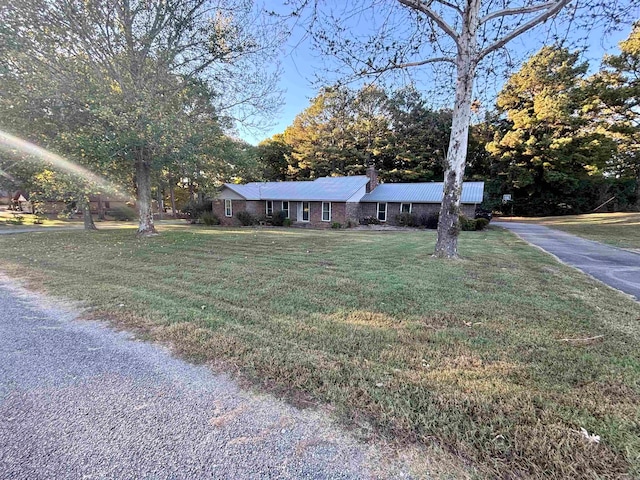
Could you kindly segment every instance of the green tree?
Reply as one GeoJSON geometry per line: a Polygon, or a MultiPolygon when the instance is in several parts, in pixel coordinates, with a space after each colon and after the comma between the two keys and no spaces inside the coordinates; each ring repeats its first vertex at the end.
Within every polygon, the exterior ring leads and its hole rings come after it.
{"type": "Polygon", "coordinates": [[[592,115],[593,121],[597,126],[598,131],[602,132],[616,144],[617,150],[607,166],[607,170],[616,176],[624,178],[633,178],[636,182],[636,199],[640,202],[640,21],[635,23],[628,38],[620,43],[620,54],[605,56],[602,70],[589,79],[589,85],[591,96],[590,101],[585,110],[592,115]]]}
{"type": "Polygon", "coordinates": [[[388,107],[390,117],[391,131],[389,151],[382,177],[389,181],[442,181],[451,125],[451,112],[447,110],[434,111],[427,107],[427,102],[414,87],[408,87],[392,93],[389,98],[388,107]]]}
{"type": "Polygon", "coordinates": [[[503,177],[503,193],[513,193],[516,206],[532,214],[557,214],[577,211],[574,194],[578,189],[580,181],[601,174],[607,161],[612,155],[613,145],[605,136],[589,128],[588,120],[582,113],[587,94],[581,83],[589,65],[579,62],[579,55],[562,48],[546,47],[528,60],[519,71],[510,78],[498,96],[497,109],[507,117],[507,128],[497,132],[487,148],[501,163],[500,170],[503,177]]]}
{"type": "Polygon", "coordinates": [[[296,116],[291,126],[287,127],[284,133],[284,139],[291,147],[291,152],[289,158],[289,170],[292,177],[296,179],[307,179],[349,172],[362,161],[356,149],[356,141],[350,128],[353,123],[353,92],[348,89],[332,87],[323,89],[318,96],[311,100],[310,106],[296,116]]]}
{"type": "Polygon", "coordinates": [[[275,134],[274,136],[261,142],[258,146],[258,154],[259,160],[264,168],[264,176],[266,180],[273,181],[285,181],[289,176],[289,159],[292,152],[292,148],[285,140],[284,134],[275,134]]]}
{"type": "MultiPolygon", "coordinates": [[[[166,154],[174,132],[184,130],[187,123],[200,124],[204,117],[214,118],[224,125],[238,119],[243,121],[271,111],[277,105],[278,97],[274,84],[276,72],[268,63],[279,41],[279,35],[268,35],[256,18],[251,3],[232,0],[179,0],[168,2],[157,0],[79,1],[17,0],[0,11],[0,20],[9,45],[3,51],[3,72],[15,78],[17,84],[36,70],[49,75],[59,85],[65,85],[79,102],[87,106],[94,134],[113,147],[111,156],[122,175],[130,177],[135,185],[140,221],[138,233],[143,235],[155,233],[151,211],[151,190],[154,172],[160,171],[167,158],[166,154]],[[96,92],[93,98],[84,97],[77,82],[78,72],[89,72],[96,92]]],[[[22,96],[30,108],[29,92],[22,91],[22,96]]],[[[58,100],[54,93],[52,101],[58,100]]]]}
{"type": "Polygon", "coordinates": [[[344,87],[324,89],[286,130],[282,138],[283,143],[268,142],[262,149],[271,156],[269,162],[278,162],[280,178],[284,178],[284,167],[288,168],[288,176],[294,178],[307,178],[336,174],[344,175],[363,174],[368,164],[376,165],[382,180],[390,182],[442,180],[451,122],[451,112],[447,110],[435,111],[428,108],[425,100],[412,86],[390,93],[372,85],[366,85],[358,90],[352,90],[344,87]]]}

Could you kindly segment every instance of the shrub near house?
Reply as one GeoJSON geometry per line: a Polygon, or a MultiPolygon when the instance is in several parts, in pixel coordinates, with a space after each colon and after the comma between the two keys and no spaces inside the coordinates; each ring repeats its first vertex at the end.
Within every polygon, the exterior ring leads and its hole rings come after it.
{"type": "MultiPolygon", "coordinates": [[[[242,185],[226,183],[212,204],[213,213],[221,220],[222,225],[246,225],[248,216],[255,218],[265,217],[273,223],[274,215],[283,215],[285,219],[295,225],[322,228],[329,228],[336,223],[343,225],[356,224],[364,218],[374,219],[381,224],[416,226],[425,218],[438,214],[441,204],[443,188],[443,182],[379,184],[377,174],[373,167],[369,167],[366,176],[324,177],[311,181],[287,182],[255,182],[242,185]]],[[[483,201],[484,182],[468,182],[463,184],[461,203],[461,214],[473,219],[476,206],[483,201]]]]}

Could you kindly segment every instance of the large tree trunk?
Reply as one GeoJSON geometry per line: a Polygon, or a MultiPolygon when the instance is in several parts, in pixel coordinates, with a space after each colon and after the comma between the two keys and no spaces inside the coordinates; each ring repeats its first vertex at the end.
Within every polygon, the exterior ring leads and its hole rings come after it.
{"type": "Polygon", "coordinates": [[[84,195],[80,197],[80,202],[83,213],[83,217],[84,229],[92,231],[97,229],[93,220],[90,208],[90,202],[88,196],[84,195]]]}
{"type": "Polygon", "coordinates": [[[458,54],[456,60],[456,69],[457,73],[455,103],[453,111],[452,126],[445,167],[443,195],[438,225],[436,246],[434,256],[441,258],[458,258],[458,236],[460,231],[459,222],[461,193],[468,146],[468,138],[475,71],[477,64],[477,48],[476,33],[478,22],[479,0],[470,0],[459,41],[458,54]]]}
{"type": "Polygon", "coordinates": [[[152,212],[151,177],[151,170],[149,160],[146,156],[146,151],[142,147],[138,153],[135,166],[136,170],[136,179],[137,201],[139,220],[139,226],[137,235],[142,236],[148,236],[157,234],[154,224],[152,212]]]}

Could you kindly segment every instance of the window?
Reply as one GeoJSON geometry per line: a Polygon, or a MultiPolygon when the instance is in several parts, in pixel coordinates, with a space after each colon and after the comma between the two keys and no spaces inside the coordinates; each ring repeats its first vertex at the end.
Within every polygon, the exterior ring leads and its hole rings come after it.
{"type": "Polygon", "coordinates": [[[412,204],[410,203],[401,203],[400,206],[400,212],[403,213],[411,213],[412,208],[412,204]]]}
{"type": "Polygon", "coordinates": [[[283,201],[282,204],[282,211],[285,212],[286,216],[286,218],[290,218],[289,211],[289,202],[287,201],[283,201]]]}
{"type": "Polygon", "coordinates": [[[226,199],[224,200],[225,208],[225,216],[228,217],[232,217],[232,200],[228,199],[226,199]]]}
{"type": "Polygon", "coordinates": [[[309,202],[302,202],[302,221],[305,222],[309,222],[310,216],[310,206],[309,202]]]}
{"type": "Polygon", "coordinates": [[[266,201],[266,216],[268,217],[272,217],[273,213],[273,201],[266,201]]]}
{"type": "Polygon", "coordinates": [[[110,209],[110,203],[109,201],[105,201],[104,204],[104,208],[106,209],[110,209]]]}
{"type": "Polygon", "coordinates": [[[382,222],[386,222],[387,216],[387,203],[378,203],[377,214],[377,219],[382,222]]]}
{"type": "Polygon", "coordinates": [[[331,221],[331,203],[329,202],[322,202],[322,221],[326,221],[327,222],[331,221]]]}

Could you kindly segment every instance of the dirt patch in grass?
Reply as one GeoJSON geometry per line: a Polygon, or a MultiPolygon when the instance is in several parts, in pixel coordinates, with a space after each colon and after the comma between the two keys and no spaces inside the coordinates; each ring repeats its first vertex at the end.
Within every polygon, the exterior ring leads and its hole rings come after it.
{"type": "Polygon", "coordinates": [[[435,238],[434,232],[400,232],[198,229],[171,227],[153,239],[136,239],[132,231],[57,232],[21,237],[20,244],[0,237],[0,266],[11,275],[23,277],[53,294],[82,302],[93,317],[107,319],[146,338],[171,344],[176,353],[230,372],[252,385],[276,393],[301,406],[320,405],[367,438],[442,449],[474,467],[476,476],[491,478],[632,478],[640,474],[640,367],[639,304],[607,289],[596,289],[597,283],[501,231],[463,232],[460,247],[464,261],[448,262],[430,258],[435,238]],[[562,339],[598,337],[597,341],[574,343],[562,339]],[[601,437],[595,444],[580,429],[601,437]]]}

